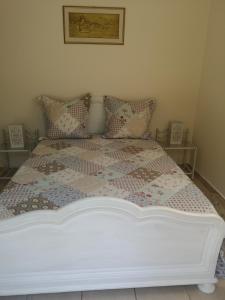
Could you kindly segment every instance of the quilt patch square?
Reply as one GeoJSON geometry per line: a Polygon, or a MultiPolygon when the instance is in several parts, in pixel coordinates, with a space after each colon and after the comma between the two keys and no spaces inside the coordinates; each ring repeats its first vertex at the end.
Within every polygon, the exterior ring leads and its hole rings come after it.
{"type": "Polygon", "coordinates": [[[80,191],[81,190],[75,189],[74,189],[71,187],[60,185],[58,185],[58,187],[54,189],[51,189],[47,191],[40,194],[41,197],[45,198],[54,203],[54,205],[61,207],[66,205],[74,201],[87,197],[87,194],[80,191]]]}
{"type": "Polygon", "coordinates": [[[96,177],[100,179],[102,179],[106,181],[109,181],[113,179],[119,178],[125,175],[112,169],[107,168],[105,169],[104,169],[92,174],[91,175],[96,177]]]}
{"type": "Polygon", "coordinates": [[[77,147],[78,147],[82,148],[86,150],[96,151],[100,149],[100,146],[97,144],[90,141],[88,141],[85,139],[81,140],[83,139],[81,139],[77,141],[76,146],[77,147]]]}
{"type": "Polygon", "coordinates": [[[48,178],[56,182],[61,183],[64,185],[73,185],[74,181],[76,181],[76,180],[84,177],[85,175],[82,173],[77,172],[71,169],[66,168],[66,169],[63,170],[56,173],[52,173],[52,174],[48,176],[48,178]]]}
{"type": "Polygon", "coordinates": [[[127,174],[137,169],[138,167],[138,165],[134,163],[134,162],[131,157],[131,159],[120,161],[117,163],[110,166],[110,169],[113,170],[117,171],[123,174],[127,174]]]}
{"type": "Polygon", "coordinates": [[[206,213],[204,212],[211,213],[215,213],[215,210],[213,206],[207,200],[199,189],[190,182],[189,184],[180,190],[176,193],[172,195],[171,196],[168,200],[168,206],[173,206],[183,211],[189,212],[193,212],[198,211],[201,213],[206,213]]]}
{"type": "Polygon", "coordinates": [[[14,176],[13,176],[12,180],[14,183],[23,184],[31,184],[36,182],[41,179],[45,178],[45,175],[42,173],[37,171],[37,170],[27,166],[21,166],[14,176]]]}
{"type": "Polygon", "coordinates": [[[150,161],[146,164],[146,168],[148,168],[152,169],[161,173],[167,173],[171,171],[175,166],[175,164],[173,160],[166,154],[163,155],[163,154],[158,157],[156,157],[150,161]]]}
{"type": "Polygon", "coordinates": [[[41,144],[33,150],[32,155],[35,156],[41,156],[48,155],[48,156],[54,153],[57,153],[57,149],[56,149],[50,146],[52,145],[47,146],[49,145],[47,145],[41,144]]]}
{"type": "Polygon", "coordinates": [[[146,185],[146,182],[143,180],[134,178],[131,176],[128,175],[115,179],[109,181],[110,184],[115,186],[120,189],[125,190],[132,192],[139,191],[137,190],[144,188],[142,187],[146,185]]]}
{"type": "Polygon", "coordinates": [[[161,147],[157,142],[152,139],[148,139],[146,142],[146,140],[138,139],[139,140],[135,140],[135,144],[137,147],[141,147],[142,148],[145,150],[151,150],[149,151],[158,150],[163,151],[161,147]]]}
{"type": "Polygon", "coordinates": [[[52,202],[47,199],[42,197],[39,195],[35,197],[28,198],[27,201],[23,201],[18,203],[14,206],[10,207],[10,211],[14,213],[16,215],[27,212],[36,210],[51,209],[55,209],[59,208],[52,202]]]}
{"type": "Polygon", "coordinates": [[[85,160],[80,159],[78,156],[65,155],[61,155],[61,156],[57,158],[57,162],[58,162],[64,165],[65,167],[84,174],[87,175],[91,174],[103,168],[101,165],[95,164],[95,163],[91,161],[85,160]]]}
{"type": "Polygon", "coordinates": [[[129,196],[129,191],[124,190],[120,189],[119,189],[115,186],[111,185],[107,183],[103,186],[100,187],[94,191],[90,192],[88,192],[88,196],[94,196],[98,195],[99,196],[103,196],[108,197],[108,196],[117,198],[124,199],[129,196]]]}
{"type": "Polygon", "coordinates": [[[74,157],[78,155],[84,151],[85,150],[79,147],[77,147],[73,145],[73,146],[65,148],[61,150],[59,155],[66,156],[68,155],[74,157]]]}
{"type": "Polygon", "coordinates": [[[167,201],[170,196],[174,193],[172,189],[164,188],[161,187],[153,184],[153,182],[150,183],[150,184],[143,187],[141,191],[143,193],[142,196],[148,199],[152,198],[151,199],[151,201],[152,205],[159,206],[167,206],[167,201]]]}
{"type": "Polygon", "coordinates": [[[152,199],[152,195],[149,191],[149,193],[141,192],[142,191],[134,193],[129,194],[129,196],[125,198],[138,206],[143,207],[153,205],[154,200],[152,199]]]}
{"type": "Polygon", "coordinates": [[[71,143],[70,143],[67,141],[61,140],[63,141],[58,141],[54,143],[52,143],[48,146],[56,150],[60,150],[65,149],[72,146],[71,143]]]}
{"type": "Polygon", "coordinates": [[[40,166],[48,163],[49,157],[51,157],[51,154],[50,156],[46,155],[44,156],[35,156],[26,160],[23,165],[24,166],[26,166],[34,168],[38,168],[40,166]]]}
{"type": "Polygon", "coordinates": [[[36,182],[33,183],[28,185],[30,190],[36,195],[40,193],[41,192],[46,191],[50,189],[57,188],[59,184],[56,180],[55,182],[51,176],[45,176],[45,177],[41,179],[36,182]]]}
{"type": "Polygon", "coordinates": [[[88,161],[92,161],[95,160],[96,156],[97,158],[99,154],[97,151],[84,150],[78,154],[77,157],[79,157],[79,159],[88,161]]]}
{"type": "Polygon", "coordinates": [[[104,168],[102,166],[89,161],[81,160],[79,160],[77,164],[74,166],[74,170],[77,170],[75,171],[83,173],[87,175],[88,175],[100,170],[104,168]]]}
{"type": "Polygon", "coordinates": [[[151,162],[153,162],[161,157],[165,156],[164,155],[163,151],[160,149],[154,150],[152,151],[148,149],[149,150],[145,150],[137,154],[136,157],[137,160],[144,161],[147,168],[148,168],[152,169],[151,162]]]}
{"type": "Polygon", "coordinates": [[[129,175],[135,178],[145,180],[143,181],[150,182],[157,178],[161,175],[159,172],[152,170],[150,170],[146,168],[140,167],[142,168],[139,168],[129,173],[129,175]]]}
{"type": "Polygon", "coordinates": [[[90,176],[86,176],[86,177],[79,179],[74,182],[74,188],[79,188],[80,191],[86,193],[90,192],[94,192],[97,189],[102,186],[106,183],[106,181],[97,177],[90,176]]]}
{"type": "Polygon", "coordinates": [[[128,146],[121,149],[121,151],[123,151],[134,155],[139,153],[143,151],[144,149],[142,147],[138,147],[134,145],[130,146],[128,146]]]}
{"type": "Polygon", "coordinates": [[[190,183],[190,179],[186,176],[183,174],[179,174],[173,173],[175,174],[163,174],[157,178],[153,181],[152,182],[153,187],[158,187],[162,189],[169,189],[173,190],[173,193],[181,189],[190,183]]]}
{"type": "Polygon", "coordinates": [[[30,188],[30,185],[25,185],[15,184],[14,187],[8,190],[7,189],[0,193],[0,204],[6,207],[7,208],[14,206],[19,203],[23,201],[25,201],[29,198],[36,195],[34,191],[30,188]]]}
{"type": "Polygon", "coordinates": [[[104,154],[112,158],[119,160],[125,160],[129,159],[132,155],[131,153],[126,152],[118,150],[119,151],[112,151],[104,154]]]}
{"type": "Polygon", "coordinates": [[[53,162],[44,163],[36,168],[40,172],[46,174],[44,175],[48,175],[52,173],[60,171],[65,169],[65,166],[62,164],[56,161],[51,161],[53,162]]]}
{"type": "Polygon", "coordinates": [[[105,153],[100,154],[92,160],[96,164],[100,165],[104,167],[108,167],[117,163],[119,160],[106,155],[103,154],[105,153]]]}
{"type": "Polygon", "coordinates": [[[126,147],[127,146],[132,146],[135,142],[135,140],[131,139],[130,140],[124,139],[113,139],[113,141],[112,143],[110,139],[104,139],[111,142],[107,145],[108,147],[109,148],[115,151],[115,150],[119,150],[126,147]]]}
{"type": "Polygon", "coordinates": [[[15,215],[14,212],[6,208],[5,206],[1,205],[0,206],[0,218],[1,220],[9,218],[14,216],[15,215]]]}

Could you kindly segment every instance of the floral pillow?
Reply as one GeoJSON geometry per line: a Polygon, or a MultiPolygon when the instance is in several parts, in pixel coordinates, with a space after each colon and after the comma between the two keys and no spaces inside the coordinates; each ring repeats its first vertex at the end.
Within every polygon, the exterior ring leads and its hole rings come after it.
{"type": "Polygon", "coordinates": [[[146,139],[150,137],[149,129],[152,116],[154,110],[156,105],[154,99],[149,99],[141,101],[126,101],[122,100],[109,96],[104,96],[104,107],[106,114],[106,125],[104,137],[107,138],[137,138],[146,139]]]}
{"type": "Polygon", "coordinates": [[[42,102],[47,119],[47,137],[50,139],[78,138],[91,138],[87,130],[87,125],[89,113],[90,101],[91,96],[88,94],[83,97],[74,98],[73,100],[67,101],[57,100],[46,96],[42,96],[39,98],[42,102]]]}

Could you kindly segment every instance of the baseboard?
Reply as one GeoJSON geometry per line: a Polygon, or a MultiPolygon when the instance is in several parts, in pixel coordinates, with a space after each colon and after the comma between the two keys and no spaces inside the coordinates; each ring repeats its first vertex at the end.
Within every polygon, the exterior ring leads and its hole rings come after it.
{"type": "Polygon", "coordinates": [[[209,180],[198,171],[200,170],[196,169],[195,173],[197,173],[203,180],[207,182],[207,184],[209,184],[212,189],[216,191],[216,193],[218,193],[225,201],[225,196],[222,192],[217,189],[219,188],[216,188],[214,184],[212,184],[210,180],[209,180]]]}

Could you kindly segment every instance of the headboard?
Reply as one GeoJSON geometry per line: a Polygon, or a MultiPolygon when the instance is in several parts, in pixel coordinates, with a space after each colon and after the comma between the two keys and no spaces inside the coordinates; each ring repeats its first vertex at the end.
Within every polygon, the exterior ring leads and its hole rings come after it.
{"type": "Polygon", "coordinates": [[[105,117],[105,113],[103,105],[103,96],[92,96],[91,101],[90,111],[89,118],[89,132],[92,133],[103,133],[104,131],[105,117]]]}

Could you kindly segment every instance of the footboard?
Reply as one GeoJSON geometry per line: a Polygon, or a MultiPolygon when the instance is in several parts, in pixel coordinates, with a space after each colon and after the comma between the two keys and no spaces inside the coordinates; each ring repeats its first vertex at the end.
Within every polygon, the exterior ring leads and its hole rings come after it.
{"type": "Polygon", "coordinates": [[[141,208],[125,200],[100,197],[77,201],[56,211],[38,211],[25,214],[0,222],[0,295],[27,294],[47,292],[55,292],[99,289],[191,284],[209,284],[217,282],[214,276],[218,254],[225,234],[224,222],[218,215],[200,215],[187,213],[164,207],[155,207],[141,208]]]}

